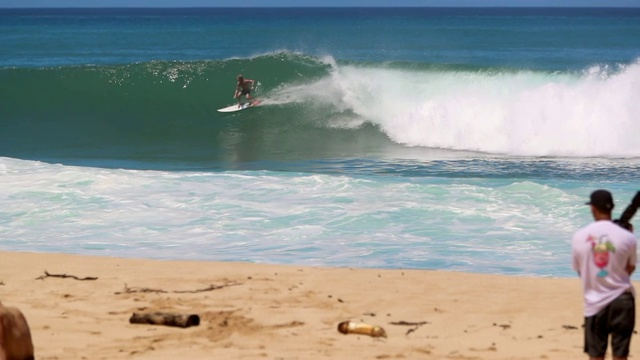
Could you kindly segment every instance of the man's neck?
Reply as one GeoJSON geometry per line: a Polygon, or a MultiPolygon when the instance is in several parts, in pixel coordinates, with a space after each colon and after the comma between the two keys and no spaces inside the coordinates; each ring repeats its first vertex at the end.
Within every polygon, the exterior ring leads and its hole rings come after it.
{"type": "Polygon", "coordinates": [[[606,220],[611,221],[611,215],[609,214],[596,214],[595,213],[594,218],[597,221],[606,220]]]}

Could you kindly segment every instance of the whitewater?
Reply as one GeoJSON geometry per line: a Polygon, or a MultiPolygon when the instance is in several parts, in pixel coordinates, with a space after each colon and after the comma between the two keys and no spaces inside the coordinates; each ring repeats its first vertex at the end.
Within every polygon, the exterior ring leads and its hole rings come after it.
{"type": "Polygon", "coordinates": [[[310,83],[288,84],[265,100],[274,104],[297,102],[313,107],[327,107],[342,115],[329,118],[327,126],[357,128],[368,122],[374,125],[394,142],[408,146],[470,151],[517,156],[528,156],[637,158],[640,153],[640,142],[636,140],[640,131],[640,105],[636,96],[640,91],[640,62],[614,69],[600,66],[592,67],[581,72],[565,74],[543,72],[486,70],[458,71],[435,69],[409,70],[382,67],[338,66],[332,58],[324,60],[333,65],[331,75],[310,83]],[[342,116],[346,112],[352,116],[342,116]]]}

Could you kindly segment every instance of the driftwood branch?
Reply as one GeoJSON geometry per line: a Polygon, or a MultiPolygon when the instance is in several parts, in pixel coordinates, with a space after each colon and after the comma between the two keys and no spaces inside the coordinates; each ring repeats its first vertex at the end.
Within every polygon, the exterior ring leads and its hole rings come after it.
{"type": "Polygon", "coordinates": [[[99,279],[96,277],[84,277],[80,278],[80,277],[74,275],[60,274],[51,274],[45,270],[44,273],[46,274],[35,279],[38,280],[42,280],[48,277],[65,278],[70,278],[81,281],[90,281],[99,279]]]}
{"type": "Polygon", "coordinates": [[[178,290],[172,292],[174,293],[194,293],[207,292],[217,290],[222,288],[231,286],[240,285],[240,283],[234,283],[227,283],[223,285],[210,285],[209,287],[201,289],[191,290],[178,290]]]}
{"type": "Polygon", "coordinates": [[[143,288],[137,287],[131,288],[126,285],[128,284],[125,284],[124,290],[119,292],[115,292],[116,295],[124,294],[129,293],[167,293],[167,291],[160,289],[143,288]]]}
{"type": "Polygon", "coordinates": [[[417,322],[397,321],[399,322],[391,322],[390,324],[394,325],[409,326],[421,326],[429,323],[427,321],[417,322]]]}
{"type": "Polygon", "coordinates": [[[419,322],[415,322],[399,321],[397,322],[391,322],[390,324],[394,325],[407,326],[412,326],[412,328],[408,330],[405,334],[405,335],[409,335],[411,333],[415,331],[421,326],[430,323],[426,321],[419,322]]]}
{"type": "Polygon", "coordinates": [[[231,286],[240,285],[242,284],[233,282],[220,285],[211,285],[207,288],[192,290],[179,290],[169,291],[161,289],[144,288],[136,287],[129,287],[125,284],[124,290],[119,292],[114,293],[117,295],[123,294],[138,293],[191,293],[196,293],[212,291],[231,286]]]}
{"type": "Polygon", "coordinates": [[[132,324],[143,324],[162,325],[186,328],[192,326],[198,326],[200,323],[200,317],[196,314],[180,314],[159,312],[145,314],[135,313],[130,317],[129,322],[132,324]]]}

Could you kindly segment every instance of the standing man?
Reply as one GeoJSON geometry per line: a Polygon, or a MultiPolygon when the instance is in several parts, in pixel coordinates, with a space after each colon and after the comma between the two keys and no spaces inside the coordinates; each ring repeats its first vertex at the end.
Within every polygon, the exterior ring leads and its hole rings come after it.
{"type": "Polygon", "coordinates": [[[240,73],[237,77],[237,82],[236,89],[234,93],[234,98],[238,99],[238,107],[242,107],[242,95],[246,96],[247,101],[252,99],[251,92],[255,84],[255,80],[246,79],[240,73]]]}
{"type": "Polygon", "coordinates": [[[604,190],[596,190],[591,194],[589,203],[594,222],[577,231],[572,240],[572,265],[581,278],[584,297],[585,335],[584,350],[592,360],[604,359],[607,348],[609,335],[611,335],[611,345],[614,360],[622,360],[627,359],[635,322],[635,291],[631,283],[631,275],[635,269],[637,260],[636,248],[637,240],[634,235],[611,220],[611,214],[614,204],[611,192],[604,190]]]}

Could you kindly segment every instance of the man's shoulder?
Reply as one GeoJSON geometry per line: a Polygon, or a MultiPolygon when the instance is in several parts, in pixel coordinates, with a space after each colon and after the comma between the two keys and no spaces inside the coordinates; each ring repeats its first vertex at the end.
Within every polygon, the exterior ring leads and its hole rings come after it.
{"type": "Polygon", "coordinates": [[[607,224],[602,222],[596,221],[597,222],[592,222],[584,226],[575,232],[575,235],[578,235],[592,232],[596,230],[604,229],[609,225],[607,224]]]}
{"type": "Polygon", "coordinates": [[[634,234],[617,224],[612,221],[599,221],[594,223],[594,230],[596,230],[607,235],[611,238],[615,239],[619,241],[632,242],[636,242],[637,240],[634,234]]]}
{"type": "Polygon", "coordinates": [[[591,230],[593,223],[590,224],[585,226],[576,231],[573,236],[572,239],[573,246],[575,247],[584,242],[587,241],[592,232],[591,230]]]}
{"type": "Polygon", "coordinates": [[[602,220],[600,221],[596,221],[589,224],[576,231],[574,235],[574,239],[577,238],[594,235],[593,236],[605,235],[627,238],[636,238],[633,234],[611,221],[602,220]]]}

